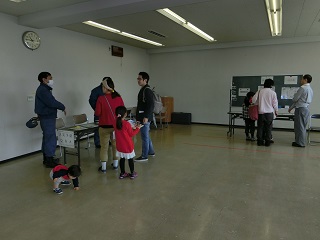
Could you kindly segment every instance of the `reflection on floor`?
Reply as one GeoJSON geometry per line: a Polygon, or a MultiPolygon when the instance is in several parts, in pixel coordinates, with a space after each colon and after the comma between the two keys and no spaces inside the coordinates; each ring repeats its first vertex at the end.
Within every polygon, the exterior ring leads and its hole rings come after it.
{"type": "MultiPolygon", "coordinates": [[[[171,125],[163,130],[150,130],[157,154],[147,162],[134,164],[139,176],[134,180],[118,178],[119,171],[109,169],[106,174],[98,173],[99,159],[99,149],[84,149],[86,142],[82,141],[82,166],[83,174],[80,178],[80,191],[74,191],[71,186],[63,187],[64,194],[58,196],[52,192],[52,185],[48,175],[50,170],[42,167],[42,154],[36,154],[9,162],[0,164],[0,180],[2,184],[0,219],[0,240],[39,239],[81,239],[91,240],[98,239],[177,240],[198,240],[225,239],[250,240],[271,239],[306,240],[319,239],[320,229],[320,145],[308,146],[304,149],[291,147],[294,132],[273,131],[275,143],[269,147],[258,147],[255,142],[245,141],[244,129],[237,129],[234,138],[227,138],[227,128],[207,125],[171,125]]],[[[140,136],[137,136],[135,149],[137,156],[141,150],[140,136]]],[[[68,156],[68,165],[75,164],[78,160],[73,156],[68,156]]]]}

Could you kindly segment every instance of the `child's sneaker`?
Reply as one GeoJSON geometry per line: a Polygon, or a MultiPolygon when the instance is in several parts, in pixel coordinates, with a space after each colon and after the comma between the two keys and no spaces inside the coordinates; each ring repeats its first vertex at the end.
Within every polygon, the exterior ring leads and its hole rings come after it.
{"type": "Polygon", "coordinates": [[[130,174],[130,179],[133,179],[137,177],[139,175],[135,172],[134,172],[130,174]]]}
{"type": "Polygon", "coordinates": [[[120,172],[119,179],[123,179],[129,176],[129,174],[125,172],[126,173],[121,173],[120,172]]]}
{"type": "Polygon", "coordinates": [[[67,181],[63,181],[59,184],[64,185],[71,185],[71,182],[66,180],[67,181]]]}
{"type": "Polygon", "coordinates": [[[61,188],[56,188],[52,190],[57,194],[62,194],[63,192],[61,188]]]}

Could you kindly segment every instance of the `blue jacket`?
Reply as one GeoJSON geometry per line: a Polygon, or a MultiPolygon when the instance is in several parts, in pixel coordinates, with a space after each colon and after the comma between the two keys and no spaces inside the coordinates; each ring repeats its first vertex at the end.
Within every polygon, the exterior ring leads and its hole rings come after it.
{"type": "Polygon", "coordinates": [[[104,94],[102,88],[102,84],[100,84],[100,85],[96,87],[93,89],[92,89],[89,99],[89,103],[93,110],[95,111],[97,100],[100,97],[98,96],[103,96],[104,94]]]}
{"type": "Polygon", "coordinates": [[[65,106],[60,102],[56,100],[52,94],[52,88],[44,83],[40,83],[39,87],[37,89],[35,99],[35,112],[40,118],[44,118],[48,119],[57,118],[57,111],[58,109],[63,111],[65,110],[65,106]]]}

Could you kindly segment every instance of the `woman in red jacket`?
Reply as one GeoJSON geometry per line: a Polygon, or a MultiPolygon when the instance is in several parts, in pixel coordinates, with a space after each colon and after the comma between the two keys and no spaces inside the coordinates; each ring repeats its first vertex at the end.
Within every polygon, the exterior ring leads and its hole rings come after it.
{"type": "Polygon", "coordinates": [[[116,107],[116,114],[117,118],[115,126],[116,145],[117,151],[117,157],[120,157],[120,168],[121,172],[119,178],[122,179],[130,176],[131,180],[137,177],[137,173],[134,170],[134,164],[133,157],[135,157],[134,146],[133,142],[132,137],[138,133],[140,128],[144,126],[140,124],[136,125],[131,125],[128,121],[124,120],[127,115],[127,110],[124,106],[116,107]],[[128,159],[129,168],[131,173],[129,174],[125,172],[125,159],[128,159]]]}
{"type": "Polygon", "coordinates": [[[119,93],[115,91],[114,83],[110,77],[106,77],[102,79],[102,84],[104,95],[99,97],[96,104],[95,115],[99,117],[99,132],[101,149],[100,150],[100,155],[101,167],[99,167],[99,171],[106,173],[106,166],[108,159],[109,140],[112,144],[113,160],[114,158],[113,167],[116,169],[118,165],[118,161],[116,157],[116,151],[115,140],[113,136],[113,130],[114,132],[113,126],[116,120],[115,113],[115,109],[119,106],[124,106],[124,102],[119,93]]]}

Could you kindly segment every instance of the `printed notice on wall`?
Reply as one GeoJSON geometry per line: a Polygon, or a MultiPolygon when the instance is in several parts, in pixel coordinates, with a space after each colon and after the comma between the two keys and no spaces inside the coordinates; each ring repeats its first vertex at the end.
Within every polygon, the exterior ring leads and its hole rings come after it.
{"type": "Polygon", "coordinates": [[[75,148],[74,132],[73,131],[59,130],[58,131],[58,138],[59,146],[71,148],[75,148]]]}
{"type": "Polygon", "coordinates": [[[250,92],[250,88],[239,88],[238,96],[246,96],[247,93],[250,92]]]}
{"type": "Polygon", "coordinates": [[[288,84],[287,85],[291,84],[293,85],[298,83],[298,76],[285,76],[284,79],[284,84],[288,84]]]}
{"type": "Polygon", "coordinates": [[[282,87],[281,92],[281,99],[293,99],[294,94],[298,91],[299,87],[282,87]]]}

